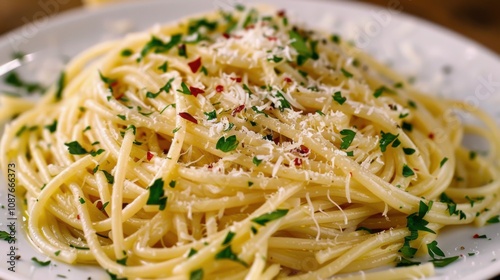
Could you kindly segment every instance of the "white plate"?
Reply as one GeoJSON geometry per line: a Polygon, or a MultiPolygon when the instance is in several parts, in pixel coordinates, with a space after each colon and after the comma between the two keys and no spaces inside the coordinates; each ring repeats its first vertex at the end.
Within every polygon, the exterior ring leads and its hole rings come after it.
{"type": "MultiPolygon", "coordinates": [[[[401,13],[404,9],[404,2],[391,1],[397,10],[366,5],[354,2],[273,0],[264,2],[283,8],[311,26],[339,32],[344,39],[349,38],[364,50],[374,55],[383,62],[389,64],[406,75],[416,77],[418,86],[422,89],[441,95],[465,100],[486,110],[500,123],[500,60],[497,55],[473,42],[451,32],[401,13]],[[451,73],[445,74],[443,68],[451,69],[451,73]]],[[[39,57],[70,57],[100,41],[121,36],[127,32],[144,30],[156,23],[170,22],[191,14],[231,6],[236,0],[219,0],[209,1],[181,0],[161,1],[157,0],[124,3],[97,9],[82,9],[71,11],[45,21],[25,26],[0,38],[0,65],[7,63],[15,50],[29,53],[41,51],[39,57]]],[[[464,255],[460,260],[445,268],[437,270],[437,276],[431,279],[487,279],[499,274],[500,242],[500,223],[482,228],[464,227],[453,227],[444,231],[437,240],[447,255],[464,255]],[[492,240],[471,238],[475,233],[487,235],[492,240]],[[476,253],[472,257],[467,253],[476,253]]],[[[61,274],[70,279],[109,279],[106,273],[100,268],[79,265],[71,266],[53,261],[47,268],[34,265],[30,258],[35,256],[42,261],[48,259],[29,245],[26,239],[22,221],[19,217],[16,222],[17,232],[16,254],[22,257],[14,263],[16,272],[9,271],[8,256],[10,245],[4,241],[0,241],[0,278],[11,279],[62,279],[61,274]]],[[[32,77],[44,77],[48,80],[55,79],[57,64],[53,59],[38,59],[21,70],[51,69],[37,74],[32,77]]],[[[7,205],[6,180],[2,180],[0,191],[0,205],[7,205]]],[[[7,230],[7,209],[0,208],[0,230],[7,230]]],[[[49,9],[58,9],[59,1],[52,1],[53,7],[39,7],[42,13],[49,9]]],[[[22,217],[22,213],[18,211],[15,216],[22,217]]]]}

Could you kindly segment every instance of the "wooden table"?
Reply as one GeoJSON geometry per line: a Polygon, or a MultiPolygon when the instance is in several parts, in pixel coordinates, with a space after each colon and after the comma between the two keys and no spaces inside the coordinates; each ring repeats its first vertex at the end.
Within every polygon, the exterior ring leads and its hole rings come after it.
{"type": "MultiPolygon", "coordinates": [[[[439,1],[427,0],[360,0],[358,1],[370,3],[384,7],[391,5],[391,3],[398,3],[402,11],[430,21],[446,27],[464,35],[482,44],[495,52],[500,54],[500,1],[496,0],[443,0],[439,1]]],[[[82,0],[2,0],[0,3],[0,34],[4,33],[12,29],[35,19],[38,19],[44,16],[51,16],[55,13],[74,8],[82,5],[82,0]]]]}

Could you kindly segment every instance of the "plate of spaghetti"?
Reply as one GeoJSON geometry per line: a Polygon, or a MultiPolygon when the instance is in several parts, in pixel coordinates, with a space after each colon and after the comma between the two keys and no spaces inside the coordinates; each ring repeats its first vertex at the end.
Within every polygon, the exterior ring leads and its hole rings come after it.
{"type": "Polygon", "coordinates": [[[4,90],[0,98],[2,129],[0,147],[2,222],[0,246],[4,252],[0,275],[8,279],[347,279],[399,279],[418,278],[441,279],[485,279],[499,274],[496,255],[500,249],[500,154],[498,56],[467,40],[432,25],[400,14],[403,3],[382,9],[346,2],[275,1],[237,3],[232,1],[141,1],[71,12],[37,26],[32,34],[18,29],[0,40],[4,90]],[[34,77],[47,77],[40,84],[33,82],[34,77]]]}

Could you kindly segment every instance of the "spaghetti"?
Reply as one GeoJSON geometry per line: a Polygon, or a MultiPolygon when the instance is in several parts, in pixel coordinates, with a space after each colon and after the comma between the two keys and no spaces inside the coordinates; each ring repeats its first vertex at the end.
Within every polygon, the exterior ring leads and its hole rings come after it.
{"type": "MultiPolygon", "coordinates": [[[[418,92],[402,78],[337,36],[329,36],[292,24],[284,11],[268,13],[239,7],[236,11],[211,13],[99,45],[79,55],[70,62],[60,80],[42,99],[7,125],[1,141],[2,170],[12,161],[19,166],[19,183],[27,200],[27,229],[32,242],[49,257],[68,263],[97,263],[111,274],[131,278],[206,279],[319,279],[336,275],[354,279],[359,276],[343,274],[389,265],[399,267],[363,274],[367,278],[418,277],[432,275],[435,267],[457,259],[445,256],[435,241],[437,232],[447,225],[468,224],[484,225],[500,212],[498,156],[500,133],[496,124],[482,112],[476,110],[469,112],[482,121],[484,126],[463,125],[454,112],[468,107],[458,101],[441,100],[418,92]],[[489,155],[478,155],[461,145],[464,133],[478,134],[489,142],[489,155]],[[430,263],[418,265],[411,258],[427,251],[432,258],[430,263]]],[[[3,106],[21,106],[18,101],[5,99],[3,106]]]]}

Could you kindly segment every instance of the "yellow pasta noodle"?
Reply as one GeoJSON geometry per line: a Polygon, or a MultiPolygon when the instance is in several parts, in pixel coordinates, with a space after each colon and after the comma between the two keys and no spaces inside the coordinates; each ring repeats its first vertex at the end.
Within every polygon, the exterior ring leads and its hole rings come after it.
{"type": "Polygon", "coordinates": [[[333,276],[344,279],[390,279],[434,275],[434,269],[457,259],[441,253],[434,239],[444,226],[472,224],[483,226],[500,213],[499,148],[500,133],[496,124],[483,111],[469,111],[483,124],[475,126],[462,124],[454,113],[468,108],[458,101],[443,100],[419,92],[402,78],[340,38],[294,24],[283,11],[239,7],[234,11],[216,11],[98,45],[79,55],[67,65],[58,86],[54,86],[34,105],[10,98],[2,98],[2,105],[12,113],[23,112],[6,125],[1,142],[1,166],[4,172],[12,161],[18,166],[19,194],[27,199],[27,235],[48,257],[68,263],[95,263],[114,275],[131,279],[323,279],[333,276]],[[489,142],[488,155],[477,155],[461,144],[464,134],[477,134],[489,142]],[[431,263],[414,265],[414,255],[426,256],[428,247],[431,263]],[[384,266],[388,269],[351,275],[345,274],[384,266]]]}

